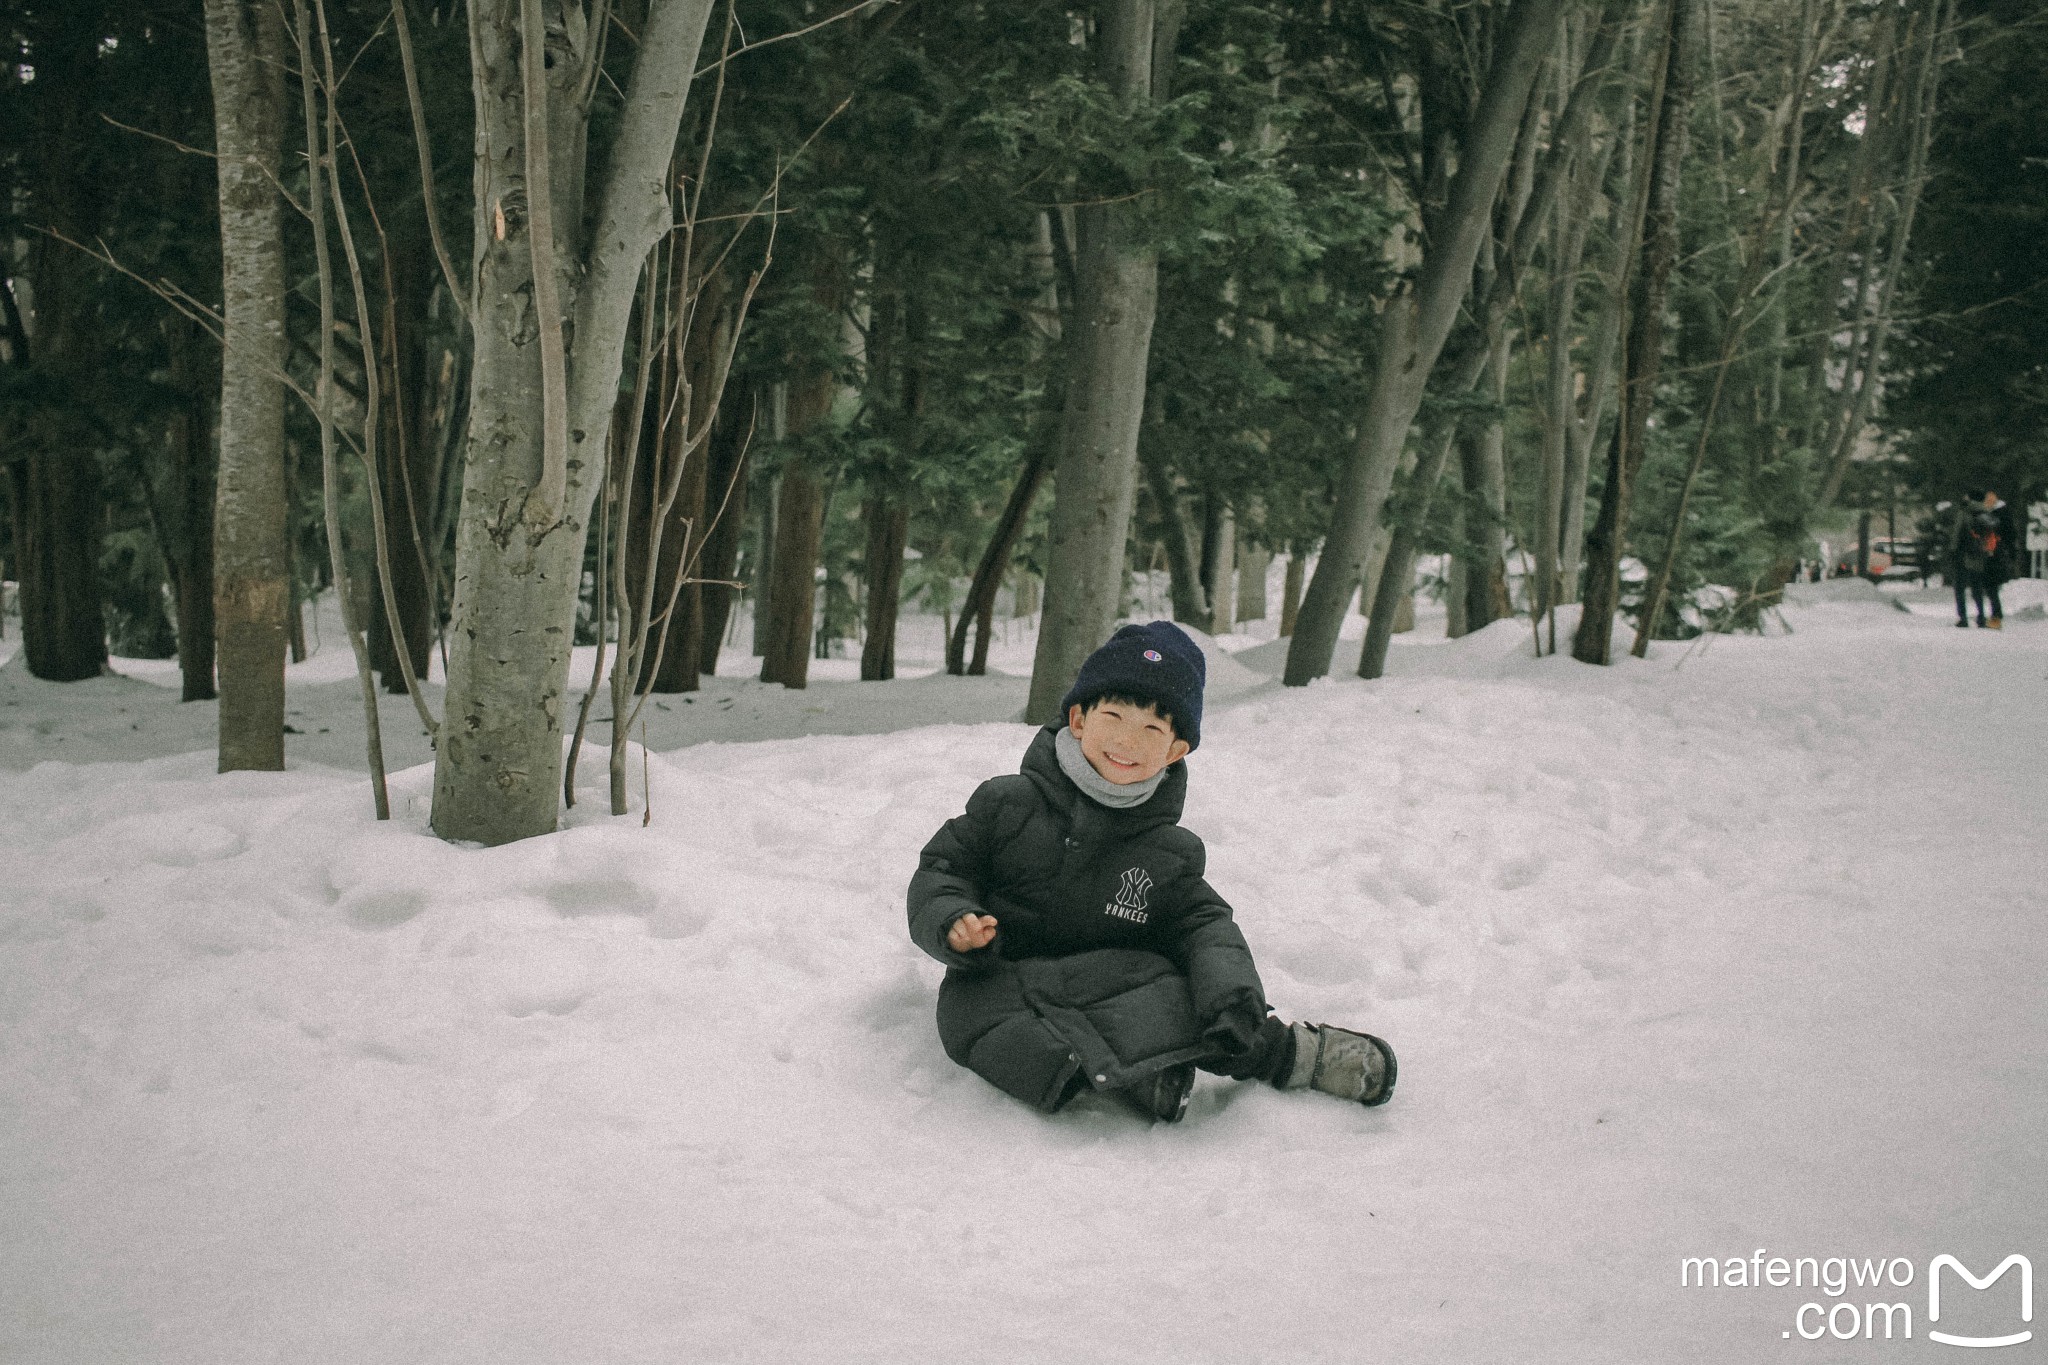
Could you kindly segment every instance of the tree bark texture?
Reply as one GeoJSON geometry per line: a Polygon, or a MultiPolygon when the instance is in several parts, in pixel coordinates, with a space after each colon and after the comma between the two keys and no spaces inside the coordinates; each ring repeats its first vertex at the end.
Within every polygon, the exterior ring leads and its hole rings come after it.
{"type": "Polygon", "coordinates": [[[1416,280],[1390,300],[1382,314],[1380,352],[1369,388],[1358,441],[1340,476],[1332,523],[1296,624],[1283,681],[1296,687],[1328,672],[1345,606],[1361,575],[1409,433],[1434,368],[1470,288],[1473,269],[1491,229],[1493,207],[1544,59],[1555,45],[1565,7],[1564,0],[1517,0],[1487,73],[1479,103],[1459,151],[1457,171],[1416,280]]]}
{"type": "Polygon", "coordinates": [[[284,133],[286,44],[281,12],[270,0],[206,0],[207,37],[213,86],[224,276],[224,345],[214,557],[219,713],[218,769],[282,770],[287,612],[291,599],[283,382],[288,344],[284,324],[284,256],[281,199],[277,188],[284,133]]]}
{"type": "MultiPolygon", "coordinates": [[[[1122,611],[1125,549],[1135,493],[1139,428],[1143,417],[1150,342],[1157,301],[1157,251],[1143,240],[1131,205],[1105,202],[1076,207],[1075,301],[1068,343],[1069,364],[1048,540],[1046,590],[1025,717],[1033,723],[1047,723],[1087,655],[1105,640],[1122,611]]],[[[1126,101],[1141,102],[1165,98],[1183,4],[1178,0],[1103,0],[1096,30],[1100,74],[1114,95],[1126,101]]]]}
{"type": "Polygon", "coordinates": [[[1687,118],[1693,85],[1691,52],[1700,0],[1672,0],[1663,56],[1662,95],[1654,131],[1640,250],[1641,267],[1629,298],[1628,332],[1618,419],[1609,447],[1607,476],[1595,525],[1588,536],[1585,602],[1571,653],[1581,662],[1604,665],[1611,662],[1613,619],[1621,596],[1619,571],[1634,483],[1644,457],[1648,419],[1661,367],[1665,300],[1679,245],[1677,192],[1687,139],[1687,118]]]}
{"type": "Polygon", "coordinates": [[[531,221],[536,187],[528,182],[518,0],[474,0],[469,8],[476,135],[472,320],[474,351],[451,623],[447,712],[437,749],[433,827],[443,838],[495,845],[554,830],[561,798],[562,711],[589,514],[603,477],[629,319],[643,263],[673,218],[666,186],[680,119],[712,0],[652,0],[639,31],[639,46],[587,234],[584,197],[585,91],[600,44],[579,6],[547,5],[546,83],[551,223],[531,221]],[[536,308],[535,257],[555,263],[566,328],[566,444],[554,466],[544,432],[541,319],[536,308]],[[547,234],[537,252],[529,233],[547,234]]]}

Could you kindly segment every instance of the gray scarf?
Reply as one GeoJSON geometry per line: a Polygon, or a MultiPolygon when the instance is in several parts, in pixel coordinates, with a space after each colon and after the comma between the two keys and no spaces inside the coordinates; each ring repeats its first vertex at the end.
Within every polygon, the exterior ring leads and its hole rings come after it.
{"type": "Polygon", "coordinates": [[[1061,727],[1055,736],[1056,758],[1062,770],[1083,793],[1099,804],[1114,809],[1128,809],[1141,805],[1152,797],[1166,776],[1166,768],[1141,782],[1130,784],[1115,784],[1097,772],[1084,754],[1080,742],[1069,727],[1061,727]]]}

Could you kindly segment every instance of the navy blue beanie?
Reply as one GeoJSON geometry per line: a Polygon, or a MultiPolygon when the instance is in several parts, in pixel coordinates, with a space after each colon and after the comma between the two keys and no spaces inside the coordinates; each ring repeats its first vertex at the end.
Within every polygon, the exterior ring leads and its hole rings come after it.
{"type": "Polygon", "coordinates": [[[1149,703],[1171,717],[1176,737],[1187,742],[1191,750],[1199,746],[1202,699],[1207,667],[1200,647],[1176,625],[1164,620],[1123,626],[1085,660],[1075,681],[1060,705],[1062,718],[1076,705],[1086,708],[1103,697],[1114,696],[1149,703]]]}

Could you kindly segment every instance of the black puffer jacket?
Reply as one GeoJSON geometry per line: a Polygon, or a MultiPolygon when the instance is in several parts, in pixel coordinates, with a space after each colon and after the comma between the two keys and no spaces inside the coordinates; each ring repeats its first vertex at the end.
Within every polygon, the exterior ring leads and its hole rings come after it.
{"type": "Polygon", "coordinates": [[[1151,799],[1127,811],[1107,808],[1087,797],[1060,768],[1054,748],[1058,725],[1043,728],[1025,755],[1019,775],[993,778],[927,843],[907,895],[911,936],[920,948],[950,967],[937,1004],[939,1029],[947,1055],[1019,1099],[1051,1111],[1083,1083],[1106,1089],[1136,1084],[1169,1065],[1232,1053],[1249,1044],[1267,1010],[1253,959],[1228,905],[1203,879],[1206,857],[1201,839],[1178,825],[1187,786],[1186,763],[1174,764],[1151,799]],[[987,948],[959,954],[944,941],[952,922],[969,911],[997,917],[998,936],[987,948]]]}

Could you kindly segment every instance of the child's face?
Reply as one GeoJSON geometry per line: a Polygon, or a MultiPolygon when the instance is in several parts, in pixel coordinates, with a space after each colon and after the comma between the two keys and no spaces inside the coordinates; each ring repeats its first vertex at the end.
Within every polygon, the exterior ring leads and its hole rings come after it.
{"type": "Polygon", "coordinates": [[[1121,785],[1143,782],[1186,755],[1191,747],[1174,735],[1171,725],[1152,707],[1105,699],[1085,711],[1078,705],[1069,708],[1069,725],[1090,765],[1108,781],[1121,785]]]}

